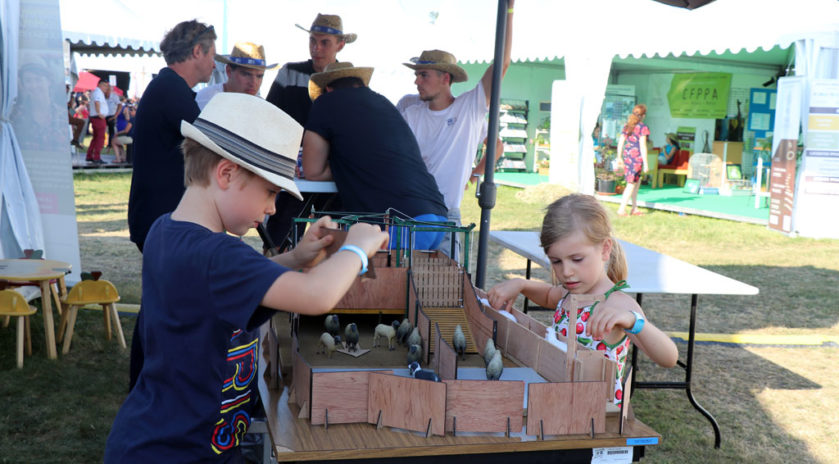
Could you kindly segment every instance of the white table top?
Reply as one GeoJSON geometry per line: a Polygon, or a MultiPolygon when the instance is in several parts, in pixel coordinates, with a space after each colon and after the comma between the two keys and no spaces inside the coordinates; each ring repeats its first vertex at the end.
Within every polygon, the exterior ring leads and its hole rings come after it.
{"type": "MultiPolygon", "coordinates": [[[[700,294],[731,295],[757,295],[760,289],[683,261],[639,246],[622,240],[618,240],[625,253],[629,270],[627,282],[631,287],[624,291],[635,293],[700,294]]],[[[550,271],[550,264],[540,244],[538,232],[528,231],[490,231],[490,240],[499,244],[537,263],[550,271]]]]}
{"type": "Polygon", "coordinates": [[[330,181],[313,181],[295,178],[295,182],[300,192],[311,193],[336,193],[337,189],[334,182],[330,181]]]}

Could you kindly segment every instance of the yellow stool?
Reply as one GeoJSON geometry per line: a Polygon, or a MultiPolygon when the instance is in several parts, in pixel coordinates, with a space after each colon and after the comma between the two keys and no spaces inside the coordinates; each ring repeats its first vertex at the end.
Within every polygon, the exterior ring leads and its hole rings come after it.
{"type": "MultiPolygon", "coordinates": [[[[110,282],[106,280],[83,280],[74,286],[62,300],[62,304],[67,305],[60,322],[58,336],[58,341],[64,338],[62,353],[67,354],[69,350],[79,307],[90,304],[98,304],[102,306],[107,340],[112,338],[111,328],[112,323],[118,336],[122,348],[127,348],[123,332],[118,316],[115,304],[120,299],[116,287],[110,282]]],[[[102,273],[93,273],[97,277],[102,273]]]]}
{"type": "Polygon", "coordinates": [[[0,290],[0,315],[8,317],[17,316],[17,332],[16,336],[17,368],[23,368],[23,358],[24,342],[26,345],[26,354],[31,356],[32,352],[29,317],[35,313],[36,309],[28,304],[24,296],[15,290],[0,290]]]}

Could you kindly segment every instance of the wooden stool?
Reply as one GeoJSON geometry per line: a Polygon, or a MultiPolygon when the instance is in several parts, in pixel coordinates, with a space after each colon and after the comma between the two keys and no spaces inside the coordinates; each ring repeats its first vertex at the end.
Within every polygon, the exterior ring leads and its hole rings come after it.
{"type": "Polygon", "coordinates": [[[18,317],[16,338],[17,368],[23,368],[23,359],[24,341],[26,345],[26,354],[31,356],[32,352],[29,317],[36,312],[36,309],[27,303],[25,297],[16,291],[3,289],[0,292],[0,315],[9,317],[14,316],[18,317]]]}
{"type": "Polygon", "coordinates": [[[73,286],[67,296],[62,299],[62,303],[67,306],[61,317],[58,334],[58,342],[63,338],[63,354],[68,354],[79,307],[89,304],[98,304],[102,306],[107,340],[112,338],[111,327],[112,323],[118,336],[122,349],[127,347],[115,304],[120,298],[116,288],[110,281],[98,279],[102,272],[92,272],[92,277],[97,280],[84,280],[73,286]]]}

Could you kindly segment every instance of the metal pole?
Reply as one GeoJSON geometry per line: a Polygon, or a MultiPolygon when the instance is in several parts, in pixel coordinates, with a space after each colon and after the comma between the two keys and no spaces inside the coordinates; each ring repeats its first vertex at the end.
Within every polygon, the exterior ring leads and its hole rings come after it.
{"type": "Polygon", "coordinates": [[[499,131],[499,107],[506,29],[508,0],[499,0],[497,14],[495,51],[493,65],[493,77],[490,100],[486,155],[484,180],[479,187],[479,204],[481,208],[481,219],[479,233],[478,250],[475,285],[480,288],[484,287],[485,281],[490,225],[491,210],[495,205],[497,188],[494,182],[495,154],[496,143],[499,131]]]}

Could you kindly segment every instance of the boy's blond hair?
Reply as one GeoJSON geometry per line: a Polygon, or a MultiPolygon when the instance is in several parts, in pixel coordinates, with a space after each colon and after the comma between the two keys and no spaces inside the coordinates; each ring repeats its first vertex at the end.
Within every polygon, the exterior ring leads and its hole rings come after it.
{"type": "MultiPolygon", "coordinates": [[[[212,171],[223,158],[223,157],[190,138],[185,138],[181,146],[184,158],[184,186],[194,185],[202,187],[207,187],[210,183],[212,171]]],[[[247,169],[242,168],[242,171],[250,175],[256,175],[247,169]]]]}

